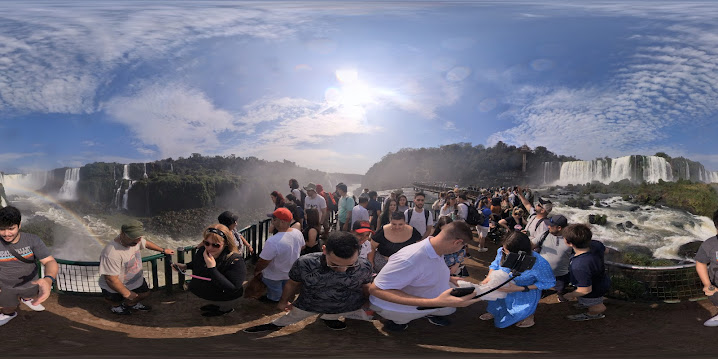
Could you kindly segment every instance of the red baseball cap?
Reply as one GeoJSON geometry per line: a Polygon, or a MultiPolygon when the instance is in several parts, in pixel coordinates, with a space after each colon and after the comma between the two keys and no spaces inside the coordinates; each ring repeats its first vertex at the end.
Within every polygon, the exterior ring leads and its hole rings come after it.
{"type": "Polygon", "coordinates": [[[293,216],[290,210],[286,208],[282,207],[275,210],[272,214],[268,214],[268,217],[272,217],[277,218],[283,221],[290,222],[292,221],[293,217],[293,216]]]}
{"type": "Polygon", "coordinates": [[[352,231],[359,233],[371,232],[372,234],[376,233],[372,230],[371,231],[370,223],[367,221],[355,221],[352,227],[352,231]]]}

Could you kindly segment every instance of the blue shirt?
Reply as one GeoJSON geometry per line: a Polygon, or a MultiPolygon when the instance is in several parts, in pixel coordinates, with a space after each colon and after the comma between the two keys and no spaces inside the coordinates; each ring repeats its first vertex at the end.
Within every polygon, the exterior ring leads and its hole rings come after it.
{"type": "Polygon", "coordinates": [[[592,287],[592,291],[584,296],[586,298],[596,298],[604,296],[607,293],[610,286],[610,279],[605,270],[604,257],[605,247],[600,241],[592,240],[590,244],[590,250],[588,252],[573,256],[570,261],[569,267],[571,284],[577,287],[592,287]]]}

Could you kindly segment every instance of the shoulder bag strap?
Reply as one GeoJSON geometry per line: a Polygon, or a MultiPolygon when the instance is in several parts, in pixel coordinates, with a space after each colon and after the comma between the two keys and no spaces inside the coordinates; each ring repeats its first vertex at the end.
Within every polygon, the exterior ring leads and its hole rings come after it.
{"type": "Polygon", "coordinates": [[[26,263],[36,263],[34,262],[36,261],[25,258],[18,253],[11,245],[10,243],[3,241],[5,240],[0,240],[0,241],[7,250],[16,258],[20,261],[26,263]]]}

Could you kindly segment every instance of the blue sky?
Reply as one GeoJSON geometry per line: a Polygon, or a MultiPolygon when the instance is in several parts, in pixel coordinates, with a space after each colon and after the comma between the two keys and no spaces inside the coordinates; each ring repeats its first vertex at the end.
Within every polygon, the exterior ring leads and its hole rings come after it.
{"type": "Polygon", "coordinates": [[[718,170],[718,54],[718,9],[713,2],[389,2],[151,2],[137,1],[117,2],[5,1],[0,3],[0,170],[8,172],[82,165],[93,161],[141,162],[192,154],[252,156],[270,160],[288,159],[306,167],[362,174],[385,154],[406,147],[427,147],[459,142],[490,145],[500,141],[515,145],[544,146],[557,153],[585,158],[663,152],[700,161],[710,170],[718,170]]]}

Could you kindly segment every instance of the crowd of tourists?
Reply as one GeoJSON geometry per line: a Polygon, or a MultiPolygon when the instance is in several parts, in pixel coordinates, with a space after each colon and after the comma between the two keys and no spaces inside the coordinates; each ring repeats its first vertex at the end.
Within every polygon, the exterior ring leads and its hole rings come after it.
{"type": "MultiPolygon", "coordinates": [[[[520,187],[476,189],[480,194],[475,200],[458,188],[440,193],[433,205],[427,205],[424,192],[413,193],[412,201],[399,189],[380,201],[376,191],[365,190],[357,197],[349,193],[346,185],[340,182],[331,193],[313,182],[301,187],[296,179],[291,179],[287,196],[275,190],[269,194],[274,210],[269,214],[271,235],[264,244],[252,272],[248,274],[242,253],[254,251],[237,229],[238,216],[228,211],[220,213],[215,224],[207,226],[190,262],[173,264],[172,268],[190,277],[188,291],[207,302],[200,308],[204,317],[222,316],[234,311],[242,298],[254,298],[287,313],[269,323],[244,328],[244,332],[253,333],[277,330],[317,314],[330,329],[339,330],[346,328],[346,319],[369,320],[382,318],[386,330],[403,331],[411,321],[424,318],[436,326],[450,325],[449,316],[459,307],[466,307],[484,299],[488,300],[487,311],[478,319],[492,320],[497,328],[512,326],[527,328],[536,324],[535,312],[539,299],[555,294],[559,302],[575,301],[574,306],[586,310],[566,318],[577,322],[605,318],[604,297],[611,286],[604,264],[605,245],[593,239],[590,227],[584,224],[570,224],[565,216],[553,212],[553,202],[520,187]],[[485,277],[479,284],[464,280],[469,274],[465,261],[470,256],[469,245],[475,245],[479,256],[488,251],[487,240],[500,245],[485,277]],[[520,269],[509,264],[511,258],[520,258],[530,264],[520,269]],[[455,288],[470,288],[468,294],[457,295],[455,288]],[[480,296],[495,291],[491,298],[480,296]]],[[[0,326],[16,317],[19,305],[23,304],[36,311],[42,311],[58,272],[58,265],[40,238],[20,231],[22,214],[15,207],[4,207],[0,212],[0,326]],[[36,260],[44,266],[44,277],[39,279],[36,260]]],[[[174,251],[146,240],[142,222],[132,221],[122,225],[118,236],[107,244],[100,255],[99,286],[111,312],[121,316],[152,309],[142,301],[151,294],[142,272],[141,249],[148,249],[165,254],[169,260],[174,251]]],[[[712,237],[703,243],[696,257],[697,270],[706,294],[717,307],[718,239],[712,237]]],[[[718,326],[717,315],[706,322],[705,326],[718,326]]],[[[713,218],[718,229],[717,210],[713,218]]]]}

